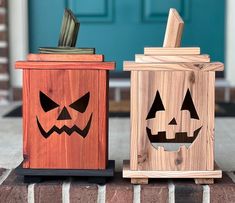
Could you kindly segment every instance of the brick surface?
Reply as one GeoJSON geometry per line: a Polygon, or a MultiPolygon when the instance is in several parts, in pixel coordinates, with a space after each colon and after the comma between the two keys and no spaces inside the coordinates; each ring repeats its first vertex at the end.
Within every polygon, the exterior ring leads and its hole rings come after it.
{"type": "Polygon", "coordinates": [[[227,174],[223,174],[223,178],[221,179],[217,179],[215,180],[215,184],[211,185],[210,186],[210,197],[211,203],[234,203],[235,201],[235,185],[228,175],[227,174]]]}
{"type": "Polygon", "coordinates": [[[97,202],[98,194],[98,186],[94,184],[87,184],[75,182],[72,182],[70,186],[70,203],[82,203],[86,202],[93,203],[97,202]]]}
{"type": "Polygon", "coordinates": [[[8,47],[3,47],[5,48],[0,48],[0,56],[3,57],[8,57],[9,53],[8,55],[8,47]]]}
{"type": "Polygon", "coordinates": [[[145,203],[152,202],[164,203],[168,202],[168,184],[167,180],[155,179],[151,179],[148,185],[141,185],[141,202],[147,202],[145,203]]]}
{"type": "Polygon", "coordinates": [[[13,171],[3,183],[0,187],[0,202],[3,203],[27,203],[27,189],[28,185],[23,183],[23,181],[22,177],[16,176],[15,172],[13,171]]]}
{"type": "Polygon", "coordinates": [[[133,201],[133,185],[130,184],[130,180],[121,178],[123,177],[121,173],[117,173],[116,172],[115,177],[113,180],[106,184],[106,202],[109,203],[132,203],[133,201]]]}
{"type": "Polygon", "coordinates": [[[7,22],[7,18],[5,17],[8,17],[4,14],[0,14],[0,24],[6,24],[7,22]]]}
{"type": "Polygon", "coordinates": [[[0,31],[0,41],[6,41],[7,39],[7,32],[3,31],[0,31]]]}
{"type": "Polygon", "coordinates": [[[190,202],[191,203],[195,203],[202,202],[203,198],[203,189],[202,185],[196,185],[194,181],[194,180],[189,179],[191,180],[176,180],[174,181],[175,187],[175,203],[186,203],[190,202]]]}
{"type": "Polygon", "coordinates": [[[0,64],[0,74],[3,73],[8,73],[8,65],[6,64],[0,64]]]}
{"type": "Polygon", "coordinates": [[[8,90],[9,88],[9,81],[0,81],[0,90],[8,90]]]}
{"type": "Polygon", "coordinates": [[[13,101],[17,101],[22,100],[22,88],[15,88],[14,86],[13,91],[13,101]]]}
{"type": "Polygon", "coordinates": [[[0,7],[6,7],[7,2],[6,1],[8,0],[0,0],[0,7]]]}
{"type": "Polygon", "coordinates": [[[36,184],[35,183],[34,192],[35,203],[62,203],[62,181],[47,181],[49,182],[44,182],[36,184]]]}

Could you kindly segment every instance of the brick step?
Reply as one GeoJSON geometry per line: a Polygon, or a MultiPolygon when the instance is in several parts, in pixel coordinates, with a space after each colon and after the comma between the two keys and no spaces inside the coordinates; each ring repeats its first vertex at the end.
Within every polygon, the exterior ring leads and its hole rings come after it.
{"type": "Polygon", "coordinates": [[[148,185],[134,185],[130,184],[130,180],[121,178],[121,173],[116,173],[114,178],[105,185],[101,186],[94,184],[88,184],[85,179],[64,179],[50,180],[45,182],[34,184],[27,184],[23,183],[23,178],[16,175],[14,170],[10,170],[0,169],[0,203],[15,202],[13,203],[36,202],[57,202],[55,203],[64,202],[108,202],[123,203],[142,202],[146,203],[151,202],[174,202],[172,201],[183,203],[183,202],[198,203],[202,202],[229,203],[235,202],[235,183],[232,181],[235,180],[235,174],[233,173],[223,173],[223,178],[219,180],[215,180],[215,184],[211,185],[205,185],[203,186],[194,184],[193,180],[180,180],[152,179],[148,185]]]}

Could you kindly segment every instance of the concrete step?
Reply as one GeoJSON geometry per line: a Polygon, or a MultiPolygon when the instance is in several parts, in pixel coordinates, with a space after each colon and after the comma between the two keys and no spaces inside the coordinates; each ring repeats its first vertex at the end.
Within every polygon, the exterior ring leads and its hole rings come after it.
{"type": "Polygon", "coordinates": [[[87,183],[85,179],[62,179],[52,180],[40,183],[32,184],[27,184],[23,183],[23,178],[16,175],[14,170],[0,169],[0,202],[17,202],[21,203],[28,202],[57,202],[55,203],[64,202],[108,202],[123,203],[142,202],[146,203],[151,202],[158,202],[162,203],[169,202],[184,203],[188,202],[193,203],[208,202],[217,203],[230,203],[235,202],[235,184],[233,181],[235,177],[234,173],[224,173],[222,179],[215,181],[215,184],[211,185],[196,185],[193,180],[182,180],[152,179],[148,185],[134,185],[130,184],[130,180],[121,178],[121,173],[116,173],[114,178],[105,185],[101,186],[87,183]]]}

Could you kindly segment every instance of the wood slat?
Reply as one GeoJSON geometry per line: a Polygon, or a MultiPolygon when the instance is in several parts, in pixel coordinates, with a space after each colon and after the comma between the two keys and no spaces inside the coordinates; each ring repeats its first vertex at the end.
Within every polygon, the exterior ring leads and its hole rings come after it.
{"type": "Polygon", "coordinates": [[[92,61],[96,62],[100,62],[104,61],[104,57],[103,55],[87,54],[30,54],[27,56],[27,60],[32,61],[68,61],[85,62],[92,62],[92,61]]]}
{"type": "Polygon", "coordinates": [[[78,69],[87,70],[114,70],[115,68],[115,63],[113,62],[51,62],[53,61],[47,62],[29,61],[17,61],[15,64],[16,69],[32,69],[49,70],[53,69],[54,70],[74,70],[78,69]]]}
{"type": "Polygon", "coordinates": [[[199,55],[200,53],[200,48],[198,47],[188,47],[174,48],[170,48],[154,47],[145,47],[144,50],[144,54],[147,55],[199,55]]]}
{"type": "Polygon", "coordinates": [[[172,7],[169,12],[168,20],[167,25],[166,31],[164,39],[163,47],[180,47],[183,30],[184,26],[184,22],[180,16],[176,9],[172,9],[172,7]]]}
{"type": "Polygon", "coordinates": [[[197,71],[223,71],[224,69],[224,64],[219,62],[209,63],[136,63],[133,61],[124,61],[124,70],[127,71],[139,71],[137,70],[146,71],[188,71],[192,70],[197,71]]]}
{"type": "Polygon", "coordinates": [[[202,171],[186,171],[188,170],[182,171],[154,171],[134,170],[130,170],[130,166],[129,161],[124,161],[123,164],[123,178],[145,178],[143,179],[150,178],[222,178],[222,172],[221,170],[217,170],[207,171],[206,170],[202,171]]]}
{"type": "Polygon", "coordinates": [[[181,62],[179,63],[186,62],[203,63],[210,62],[210,58],[209,55],[181,55],[171,56],[173,55],[165,56],[160,56],[162,55],[154,56],[149,56],[141,54],[136,54],[135,57],[135,62],[138,63],[172,63],[181,62]]]}

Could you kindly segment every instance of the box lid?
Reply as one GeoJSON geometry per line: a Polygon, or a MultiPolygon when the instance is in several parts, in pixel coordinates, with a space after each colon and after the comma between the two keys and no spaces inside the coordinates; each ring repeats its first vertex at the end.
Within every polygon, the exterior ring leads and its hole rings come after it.
{"type": "Polygon", "coordinates": [[[49,70],[53,70],[51,69],[58,70],[74,69],[101,70],[114,70],[115,68],[115,62],[104,62],[104,59],[103,55],[87,54],[29,54],[26,61],[17,61],[15,64],[15,68],[18,69],[30,69],[49,70]]]}

